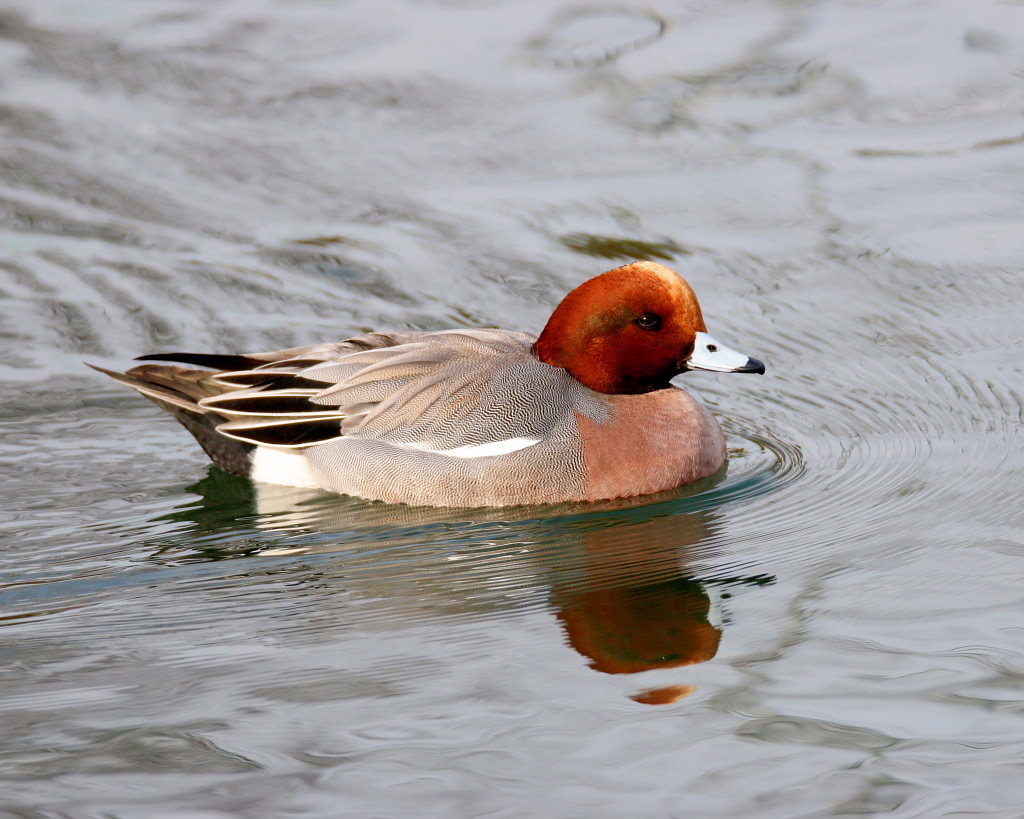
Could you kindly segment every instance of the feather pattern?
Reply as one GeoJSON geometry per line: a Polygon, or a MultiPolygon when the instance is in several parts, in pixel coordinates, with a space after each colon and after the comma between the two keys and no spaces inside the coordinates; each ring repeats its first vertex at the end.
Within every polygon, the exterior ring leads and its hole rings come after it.
{"type": "Polygon", "coordinates": [[[267,361],[249,370],[222,372],[211,377],[224,391],[197,401],[200,408],[234,422],[221,430],[231,437],[264,445],[308,447],[317,442],[316,435],[327,441],[341,435],[373,439],[399,447],[440,453],[516,439],[541,440],[563,417],[567,408],[515,400],[516,395],[535,393],[522,385],[560,373],[528,355],[533,339],[528,335],[503,331],[446,331],[437,333],[371,334],[337,344],[260,354],[267,361]],[[279,424],[305,423],[313,420],[338,423],[308,423],[292,443],[279,424]]]}
{"type": "Polygon", "coordinates": [[[532,353],[533,335],[502,330],[462,330],[435,332],[372,333],[336,343],[236,356],[207,356],[182,353],[146,357],[213,367],[213,371],[150,363],[114,376],[162,404],[191,430],[217,462],[235,470],[249,447],[248,472],[266,481],[288,453],[293,453],[292,472],[324,488],[370,498],[442,505],[488,505],[524,502],[547,491],[560,498],[584,497],[583,463],[575,417],[581,413],[599,422],[609,417],[605,401],[560,369],[543,363],[532,353]],[[282,455],[257,457],[270,450],[282,455]]]}

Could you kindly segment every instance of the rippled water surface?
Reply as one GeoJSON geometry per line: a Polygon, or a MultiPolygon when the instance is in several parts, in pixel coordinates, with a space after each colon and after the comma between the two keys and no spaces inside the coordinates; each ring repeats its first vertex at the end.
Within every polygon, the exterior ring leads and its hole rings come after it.
{"type": "Polygon", "coordinates": [[[1020,816],[1024,799],[1024,553],[1021,329],[1024,312],[1024,5],[1006,0],[716,1],[599,4],[441,0],[314,2],[8,0],[0,14],[0,356],[3,493],[0,558],[0,814],[21,817],[613,817],[1020,816]],[[626,503],[485,511],[421,510],[249,483],[214,470],[180,427],[147,402],[82,367],[83,360],[114,368],[156,349],[250,351],[339,338],[369,329],[495,326],[538,331],[558,297],[584,278],[637,256],[666,261],[695,283],[712,333],[770,365],[766,377],[689,375],[686,383],[724,420],[732,456],[727,471],[691,488],[626,503]]]}

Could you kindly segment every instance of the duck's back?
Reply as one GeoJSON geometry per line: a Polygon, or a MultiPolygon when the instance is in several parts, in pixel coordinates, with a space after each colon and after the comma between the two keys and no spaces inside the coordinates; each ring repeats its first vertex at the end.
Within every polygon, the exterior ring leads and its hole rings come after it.
{"type": "MultiPolygon", "coordinates": [[[[502,506],[584,499],[586,492],[585,462],[576,418],[581,412],[601,423],[610,416],[600,396],[578,383],[566,371],[540,362],[532,353],[533,336],[498,330],[467,330],[425,334],[397,346],[377,348],[355,363],[350,356],[343,366],[360,365],[358,372],[338,372],[340,384],[311,399],[317,404],[336,407],[344,417],[341,436],[305,451],[312,483],[330,490],[377,500],[436,506],[502,506]]],[[[258,466],[274,459],[274,455],[257,453],[254,462],[258,466]]]]}

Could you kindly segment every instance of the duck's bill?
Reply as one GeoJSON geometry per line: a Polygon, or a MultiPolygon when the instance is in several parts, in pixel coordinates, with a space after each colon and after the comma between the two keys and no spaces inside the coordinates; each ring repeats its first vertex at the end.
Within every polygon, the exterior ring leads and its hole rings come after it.
{"type": "Polygon", "coordinates": [[[761,361],[731,349],[722,344],[709,334],[702,332],[697,332],[693,352],[685,363],[685,371],[692,370],[701,370],[717,372],[765,373],[765,366],[761,361]]]}

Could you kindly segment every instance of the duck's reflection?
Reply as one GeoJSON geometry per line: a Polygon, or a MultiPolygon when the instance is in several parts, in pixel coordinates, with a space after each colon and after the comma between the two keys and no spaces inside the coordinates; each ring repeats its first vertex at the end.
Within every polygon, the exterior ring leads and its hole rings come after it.
{"type": "MultiPolygon", "coordinates": [[[[462,587],[488,571],[451,572],[451,541],[461,538],[467,563],[473,566],[475,542],[453,528],[491,524],[479,548],[500,556],[503,579],[525,586],[546,586],[551,606],[564,631],[568,644],[587,660],[590,669],[607,674],[630,674],[681,667],[711,660],[717,653],[723,632],[713,602],[722,582],[709,583],[694,577],[693,556],[708,557],[721,524],[716,512],[676,503],[624,502],[558,509],[445,510],[388,505],[282,487],[257,485],[250,490],[248,510],[238,507],[240,487],[251,485],[214,475],[192,488],[203,500],[175,513],[176,518],[190,517],[207,534],[217,510],[250,516],[260,530],[282,534],[285,539],[259,553],[280,555],[344,552],[349,582],[361,570],[367,584],[386,589],[390,600],[407,580],[415,583],[419,606],[425,584],[437,598],[449,600],[468,591],[462,587]],[[405,556],[399,578],[374,565],[384,548],[405,556]]],[[[670,704],[694,691],[692,685],[676,684],[644,691],[632,697],[640,703],[670,704]]],[[[740,578],[725,583],[765,582],[763,578],[740,578]]]]}
{"type": "MultiPolygon", "coordinates": [[[[693,551],[709,541],[715,528],[715,516],[706,510],[631,522],[624,531],[618,527],[582,532],[577,571],[581,576],[578,582],[556,584],[553,589],[553,603],[570,645],[589,660],[589,667],[607,674],[632,674],[652,670],[673,668],[704,662],[716,655],[723,632],[712,620],[712,598],[704,584],[688,573],[687,564],[693,551]]],[[[633,698],[650,704],[671,703],[693,692],[692,685],[675,685],[640,693],[633,698]]]]}
{"type": "Polygon", "coordinates": [[[565,596],[557,612],[572,646],[591,660],[590,667],[602,672],[615,674],[632,673],[661,668],[671,668],[707,661],[716,655],[722,631],[708,621],[711,598],[699,581],[681,577],[671,580],[652,584],[593,590],[565,596]]]}

